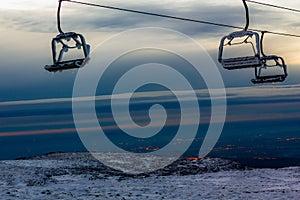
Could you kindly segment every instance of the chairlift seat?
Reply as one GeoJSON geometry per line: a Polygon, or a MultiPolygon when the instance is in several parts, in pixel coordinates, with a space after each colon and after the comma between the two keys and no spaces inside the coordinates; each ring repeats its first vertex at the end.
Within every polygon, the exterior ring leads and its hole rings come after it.
{"type": "Polygon", "coordinates": [[[240,69],[247,68],[251,68],[256,67],[261,65],[261,63],[259,57],[255,56],[250,56],[246,57],[241,57],[233,58],[223,59],[222,58],[221,63],[225,69],[229,70],[240,69]]]}
{"type": "Polygon", "coordinates": [[[55,64],[51,65],[46,65],[45,68],[47,71],[52,72],[63,71],[63,70],[79,68],[81,67],[85,59],[81,58],[83,59],[79,59],[66,61],[59,62],[55,64]]]}
{"type": "Polygon", "coordinates": [[[62,71],[67,69],[71,69],[80,68],[89,54],[90,50],[90,45],[86,44],[85,38],[80,34],[78,34],[74,32],[69,32],[67,33],[62,33],[58,35],[54,38],[52,40],[52,48],[53,64],[51,65],[47,65],[46,64],[45,69],[50,72],[62,71]],[[83,52],[84,58],[79,58],[71,60],[63,61],[63,57],[65,53],[67,53],[69,49],[76,49],[84,51],[83,52]],[[58,55],[57,52],[57,46],[59,43],[62,47],[58,55]],[[70,46],[65,42],[69,42],[72,41],[75,43],[75,46],[70,46]]]}
{"type": "Polygon", "coordinates": [[[250,81],[254,84],[271,83],[282,82],[286,79],[286,76],[284,75],[275,75],[271,76],[262,76],[258,78],[254,79],[253,79],[250,81]]]}

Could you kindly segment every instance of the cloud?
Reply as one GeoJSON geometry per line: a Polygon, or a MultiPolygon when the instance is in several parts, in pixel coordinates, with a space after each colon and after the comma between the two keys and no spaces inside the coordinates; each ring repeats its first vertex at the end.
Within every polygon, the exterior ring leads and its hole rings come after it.
{"type": "MultiPolygon", "coordinates": [[[[50,134],[76,133],[73,123],[72,111],[70,107],[72,100],[77,101],[93,101],[95,97],[82,97],[78,98],[43,99],[22,101],[1,102],[0,105],[1,110],[0,115],[1,127],[0,136],[10,136],[29,135],[50,134]],[[11,113],[13,117],[7,117],[6,113],[11,113]]],[[[277,120],[282,121],[300,119],[300,85],[291,85],[289,86],[283,86],[271,87],[273,86],[233,88],[227,89],[227,95],[228,105],[226,123],[232,123],[241,122],[252,123],[277,120]]],[[[141,92],[134,95],[135,100],[134,103],[142,104],[149,103],[163,103],[175,101],[175,99],[171,98],[170,93],[165,91],[158,91],[156,92],[141,92]]],[[[200,125],[206,125],[210,123],[210,105],[205,103],[210,101],[207,90],[198,90],[197,92],[200,103],[201,117],[200,125]]],[[[113,123],[113,119],[106,116],[107,109],[101,109],[102,115],[101,121],[107,124],[103,128],[109,130],[114,130],[118,128],[113,123]]],[[[98,96],[96,106],[103,108],[107,107],[111,96],[98,96]]],[[[120,113],[120,125],[124,128],[133,128],[128,118],[124,113],[120,113]]],[[[86,128],[85,131],[97,131],[97,127],[90,127],[91,119],[86,119],[79,122],[86,128]]],[[[195,117],[191,109],[185,125],[199,124],[199,121],[195,121],[195,117]]],[[[182,91],[178,94],[183,96],[185,101],[192,101],[192,91],[182,91]]],[[[135,111],[136,119],[143,121],[149,117],[143,112],[135,111]]],[[[129,93],[115,95],[114,98],[120,99],[119,103],[124,103],[124,99],[132,96],[129,93]]],[[[150,125],[161,127],[161,122],[156,120],[158,116],[152,115],[154,122],[150,125]]],[[[178,118],[177,108],[174,108],[169,117],[174,118],[178,118]]],[[[178,125],[171,122],[167,126],[173,126],[178,125]]]]}
{"type": "MultiPolygon", "coordinates": [[[[154,16],[148,16],[137,14],[92,7],[68,3],[63,3],[62,14],[62,22],[64,30],[74,30],[86,32],[105,31],[119,31],[132,28],[147,26],[159,26],[176,29],[190,35],[218,37],[227,33],[235,31],[227,28],[217,27],[189,22],[184,22],[168,19],[159,18],[154,16]]],[[[244,26],[245,19],[245,13],[242,4],[232,0],[224,2],[215,0],[207,2],[191,0],[182,2],[178,1],[174,2],[167,1],[135,2],[129,0],[124,1],[103,1],[102,4],[163,14],[195,19],[204,20],[238,26],[244,26]]],[[[22,10],[2,10],[1,14],[2,24],[18,29],[35,32],[55,32],[56,26],[56,4],[52,3],[46,7],[42,7],[31,10],[26,9],[22,10]]],[[[251,27],[261,27],[280,30],[288,30],[292,24],[297,23],[296,19],[293,23],[290,17],[282,18],[282,12],[275,10],[271,10],[267,13],[264,8],[253,5],[251,5],[250,14],[251,12],[251,27]]],[[[32,0],[32,5],[34,5],[35,0],[32,0]]],[[[98,1],[92,1],[90,2],[99,3],[98,1]]]]}
{"type": "MultiPolygon", "coordinates": [[[[250,99],[254,98],[261,101],[263,100],[268,101],[270,98],[274,100],[279,99],[283,97],[287,97],[291,100],[298,99],[300,98],[300,85],[284,85],[280,86],[278,85],[274,86],[270,85],[271,86],[248,87],[244,87],[230,88],[226,89],[227,91],[227,99],[237,99],[246,98],[250,99]]],[[[106,101],[112,98],[121,100],[120,102],[123,100],[131,97],[133,93],[123,93],[119,94],[98,96],[66,98],[40,99],[28,100],[14,101],[0,102],[0,106],[6,106],[29,105],[47,104],[54,103],[62,103],[76,101],[106,101]]],[[[169,91],[151,91],[149,92],[139,92],[134,94],[135,102],[138,102],[139,98],[141,100],[152,98],[156,98],[156,101],[166,102],[164,101],[168,100],[174,100],[167,97],[171,97],[169,91]]],[[[198,96],[198,100],[210,100],[209,94],[207,89],[202,90],[197,90],[196,93],[198,96]]],[[[177,91],[177,94],[181,95],[186,101],[192,100],[194,91],[177,91]]],[[[219,90],[215,89],[216,93],[219,90]]]]}

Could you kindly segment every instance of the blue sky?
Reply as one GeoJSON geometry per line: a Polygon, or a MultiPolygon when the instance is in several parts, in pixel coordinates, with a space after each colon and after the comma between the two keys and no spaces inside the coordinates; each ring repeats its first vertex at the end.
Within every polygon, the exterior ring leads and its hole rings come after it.
{"type": "MultiPolygon", "coordinates": [[[[51,56],[50,43],[52,38],[57,35],[56,24],[56,18],[57,0],[13,0],[0,3],[0,31],[1,37],[0,48],[0,95],[0,137],[9,136],[54,134],[65,133],[76,133],[71,115],[71,101],[73,86],[77,70],[72,70],[54,74],[43,70],[44,64],[51,64],[51,56]]],[[[220,39],[235,29],[217,27],[140,15],[78,5],[64,2],[62,12],[62,26],[65,31],[74,31],[84,34],[92,49],[109,37],[126,30],[151,26],[174,29],[188,35],[202,45],[208,52],[217,65],[223,78],[228,94],[228,114],[226,123],[245,123],[244,128],[252,129],[255,134],[259,133],[260,128],[254,125],[266,121],[284,121],[281,132],[290,127],[294,128],[289,133],[299,131],[298,127],[300,114],[299,99],[300,77],[300,39],[273,35],[266,35],[265,48],[266,53],[276,54],[284,57],[288,66],[289,76],[283,84],[272,84],[264,86],[254,86],[250,81],[253,77],[253,70],[233,71],[226,71],[217,63],[217,54],[220,39]]],[[[191,0],[183,1],[159,0],[145,1],[120,0],[108,1],[89,0],[90,2],[141,10],[196,19],[216,22],[239,26],[244,26],[244,9],[240,0],[231,0],[221,1],[217,0],[207,1],[191,0]]],[[[251,18],[250,28],[300,34],[299,14],[261,6],[249,3],[251,18]]],[[[263,2],[272,3],[300,9],[300,2],[279,0],[270,1],[264,0],[263,2]]],[[[295,138],[288,134],[284,138],[295,138]]],[[[179,40],[176,45],[182,46],[179,40]]],[[[230,132],[229,128],[224,131],[230,132]]]]}

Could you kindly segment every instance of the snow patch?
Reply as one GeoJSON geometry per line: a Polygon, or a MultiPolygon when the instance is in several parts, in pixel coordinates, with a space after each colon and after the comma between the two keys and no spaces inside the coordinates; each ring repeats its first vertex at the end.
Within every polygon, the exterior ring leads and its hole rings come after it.
{"type": "MultiPolygon", "coordinates": [[[[215,158],[213,159],[195,160],[191,161],[183,159],[177,161],[171,165],[149,174],[134,175],[121,172],[107,167],[100,163],[87,153],[59,153],[23,160],[0,161],[0,189],[1,199],[31,200],[32,199],[83,199],[87,200],[94,199],[164,199],[176,199],[180,200],[185,199],[228,199],[300,199],[300,167],[294,167],[279,169],[249,169],[234,162],[215,158]]],[[[102,156],[122,156],[109,153],[102,156]]],[[[126,158],[131,158],[127,155],[122,155],[126,158]]],[[[150,158],[146,160],[151,162],[150,158]]]]}

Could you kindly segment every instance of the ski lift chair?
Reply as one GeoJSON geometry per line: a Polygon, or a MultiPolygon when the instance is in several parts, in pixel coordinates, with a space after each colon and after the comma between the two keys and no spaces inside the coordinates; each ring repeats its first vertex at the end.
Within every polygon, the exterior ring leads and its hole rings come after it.
{"type": "Polygon", "coordinates": [[[266,32],[262,32],[261,43],[261,51],[262,55],[261,60],[262,65],[258,67],[255,68],[255,79],[250,80],[255,84],[270,83],[282,82],[285,81],[286,78],[288,74],[287,73],[287,67],[283,58],[275,55],[265,55],[263,49],[263,43],[264,33],[266,32]]]}
{"type": "Polygon", "coordinates": [[[258,33],[250,31],[242,30],[244,31],[234,32],[222,38],[220,43],[218,60],[222,65],[225,69],[230,70],[248,68],[253,68],[261,65],[260,54],[259,40],[259,36],[258,33]],[[247,56],[241,57],[223,58],[223,55],[224,47],[230,45],[242,45],[247,44],[250,43],[254,52],[254,55],[247,56]],[[241,42],[236,43],[232,43],[235,39],[239,39],[242,38],[247,38],[241,42]],[[251,42],[248,41],[249,38],[252,38],[255,37],[256,45],[255,45],[251,42]]]}
{"type": "Polygon", "coordinates": [[[248,68],[253,68],[261,65],[260,54],[260,48],[259,44],[260,40],[259,35],[257,32],[249,31],[248,30],[250,20],[249,19],[249,10],[247,5],[246,0],[242,0],[245,9],[246,15],[246,23],[245,27],[243,31],[234,32],[229,34],[228,36],[224,36],[221,40],[219,48],[219,53],[218,60],[222,65],[225,69],[230,70],[248,68]],[[223,58],[223,54],[224,48],[225,46],[238,45],[244,45],[249,43],[252,45],[253,52],[254,54],[252,55],[240,57],[223,58]],[[255,37],[255,44],[256,42],[255,46],[252,41],[248,41],[249,39],[255,37]],[[235,42],[233,41],[239,39],[244,39],[242,38],[246,38],[240,42],[235,42]]]}
{"type": "Polygon", "coordinates": [[[65,0],[59,0],[59,3],[57,13],[57,19],[58,31],[61,33],[56,36],[56,37],[52,39],[52,48],[53,64],[51,65],[46,65],[45,68],[47,71],[52,72],[60,71],[68,69],[81,68],[79,67],[83,66],[84,62],[88,57],[90,52],[90,45],[87,44],[83,35],[73,32],[66,32],[66,33],[62,31],[60,23],[60,13],[62,1],[67,1],[65,0]],[[68,60],[63,60],[65,54],[71,50],[71,49],[75,49],[82,50],[83,56],[80,58],[68,60]],[[58,49],[60,45],[61,47],[59,54],[57,52],[57,47],[58,49]]]}
{"type": "Polygon", "coordinates": [[[282,57],[277,57],[279,56],[271,55],[273,56],[268,56],[262,57],[262,66],[258,67],[255,68],[255,79],[251,79],[252,83],[256,84],[263,83],[272,83],[281,82],[285,81],[285,80],[287,76],[287,67],[282,57]],[[269,74],[266,72],[271,68],[275,68],[280,69],[281,72],[274,74],[275,73],[269,74]],[[272,62],[276,64],[268,64],[268,62],[272,62]]]}
{"type": "Polygon", "coordinates": [[[54,38],[52,40],[52,48],[53,64],[51,65],[47,65],[46,64],[45,69],[51,72],[66,70],[67,69],[80,68],[85,60],[88,56],[89,55],[90,47],[86,42],[84,37],[80,34],[78,34],[74,32],[69,32],[67,33],[62,33],[58,35],[54,38]],[[80,48],[83,52],[84,58],[80,58],[69,60],[63,60],[63,58],[64,54],[68,52],[71,49],[76,49],[80,50],[80,48]],[[58,55],[57,50],[58,45],[62,46],[60,51],[58,55]],[[70,46],[66,43],[71,43],[69,42],[74,42],[75,44],[74,46],[70,46]]]}

